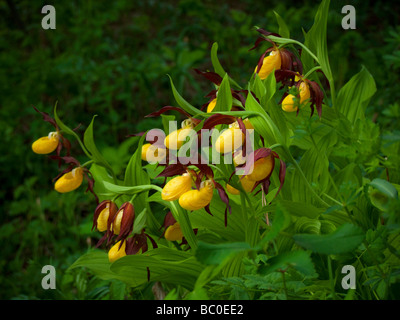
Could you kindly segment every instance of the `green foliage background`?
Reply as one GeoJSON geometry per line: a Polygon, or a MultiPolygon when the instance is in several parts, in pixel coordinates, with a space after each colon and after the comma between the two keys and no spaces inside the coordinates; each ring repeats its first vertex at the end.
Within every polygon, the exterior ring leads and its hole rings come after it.
{"type": "MultiPolygon", "coordinates": [[[[307,30],[311,27],[318,1],[206,1],[192,0],[168,1],[53,1],[57,14],[57,30],[42,30],[41,25],[43,1],[15,1],[0,2],[0,57],[0,123],[1,133],[0,156],[1,200],[0,227],[0,299],[152,299],[151,287],[139,291],[128,290],[122,282],[101,280],[82,270],[65,271],[74,261],[96,243],[96,234],[90,231],[94,203],[92,195],[77,192],[61,195],[52,190],[52,180],[58,173],[57,164],[47,158],[32,154],[30,145],[37,138],[45,135],[53,129],[33,110],[32,105],[50,114],[57,100],[59,115],[73,127],[82,124],[78,132],[83,132],[93,115],[97,114],[95,136],[99,148],[117,173],[121,174],[136,146],[138,140],[126,136],[160,125],[159,120],[142,118],[147,114],[173,102],[168,75],[172,77],[179,92],[184,92],[185,98],[198,107],[207,101],[204,95],[211,87],[194,72],[192,68],[211,69],[210,49],[213,42],[218,42],[220,60],[233,79],[246,81],[254,69],[261,51],[249,51],[256,37],[255,25],[271,31],[278,31],[273,9],[279,13],[288,25],[292,38],[303,40],[302,29],[307,30]],[[42,279],[41,268],[47,264],[55,265],[57,272],[57,290],[43,290],[40,284],[42,279]]],[[[332,70],[336,84],[339,88],[364,65],[375,79],[377,90],[367,110],[368,117],[380,125],[383,139],[398,145],[400,138],[400,92],[397,87],[400,82],[400,4],[396,1],[340,1],[331,2],[328,26],[328,47],[332,70]],[[346,4],[355,5],[357,16],[357,30],[343,30],[341,8],[346,4]]]]}

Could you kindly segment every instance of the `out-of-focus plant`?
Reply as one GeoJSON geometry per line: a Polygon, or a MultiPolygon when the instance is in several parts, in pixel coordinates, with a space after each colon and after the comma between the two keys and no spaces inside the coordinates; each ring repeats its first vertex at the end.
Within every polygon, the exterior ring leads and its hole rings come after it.
{"type": "MultiPolygon", "coordinates": [[[[228,74],[218,59],[218,43],[211,47],[212,71],[196,71],[211,82],[212,90],[206,94],[210,101],[198,108],[186,100],[170,78],[172,93],[178,106],[165,106],[147,116],[161,119],[162,130],[134,133],[139,141],[121,179],[96,146],[94,116],[82,137],[59,118],[58,108],[54,108],[54,121],[60,136],[74,138],[88,159],[83,164],[69,154],[63,156],[60,152],[50,158],[68,166],[64,171],[61,189],[56,186],[56,191],[79,191],[83,182],[95,197],[93,226],[101,235],[95,250],[91,250],[74,262],[71,268],[86,267],[100,278],[120,280],[128,286],[140,289],[155,283],[173,299],[217,299],[221,297],[255,299],[398,299],[399,274],[399,171],[397,165],[399,141],[395,139],[384,145],[379,126],[366,117],[366,108],[376,91],[375,81],[365,66],[339,89],[328,57],[327,28],[329,1],[323,0],[318,8],[313,25],[304,35],[304,42],[291,38],[288,26],[276,12],[279,33],[256,28],[259,34],[251,51],[266,46],[258,61],[253,62],[248,82],[241,85],[228,74]],[[352,265],[356,271],[358,288],[347,291],[341,286],[341,270],[344,265],[352,265]],[[175,120],[168,112],[178,112],[182,117],[181,127],[177,127],[175,120]],[[202,162],[205,149],[212,155],[212,161],[202,162]],[[205,131],[211,144],[195,144],[204,139],[205,131]]],[[[43,112],[46,120],[53,118],[43,112]]],[[[175,60],[184,58],[172,55],[175,60]]]]}

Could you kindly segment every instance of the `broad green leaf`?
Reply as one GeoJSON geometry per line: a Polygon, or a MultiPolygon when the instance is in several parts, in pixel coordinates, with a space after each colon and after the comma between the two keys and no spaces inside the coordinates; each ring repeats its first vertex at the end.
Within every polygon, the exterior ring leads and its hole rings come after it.
{"type": "Polygon", "coordinates": [[[217,244],[211,244],[200,241],[199,240],[197,249],[195,253],[196,259],[200,262],[207,265],[217,265],[221,263],[226,259],[231,256],[238,253],[250,250],[251,248],[249,244],[245,242],[232,242],[217,244]]]}
{"type": "Polygon", "coordinates": [[[222,77],[224,77],[226,73],[219,61],[217,53],[218,51],[218,43],[214,42],[211,49],[211,61],[215,72],[222,77]]]}
{"type": "MultiPolygon", "coordinates": [[[[324,212],[324,209],[321,209],[316,207],[311,204],[307,203],[303,203],[294,201],[286,200],[279,200],[279,206],[286,212],[296,217],[305,217],[313,219],[318,218],[318,216],[324,212]]],[[[271,212],[275,212],[277,209],[277,204],[271,204],[268,208],[271,212]]]]}
{"type": "Polygon", "coordinates": [[[73,269],[79,267],[84,267],[88,269],[100,278],[105,280],[112,279],[120,279],[117,275],[110,270],[110,263],[108,259],[108,254],[103,251],[97,250],[90,251],[79,258],[68,268],[73,269]]]}
{"type": "MultiPolygon", "coordinates": [[[[214,43],[213,44],[211,50],[211,60],[215,73],[216,73],[223,78],[227,74],[220,62],[217,54],[218,52],[218,43],[216,42],[214,43]]],[[[241,89],[240,85],[235,81],[232,78],[228,77],[229,81],[231,85],[241,89]]]]}
{"type": "Polygon", "coordinates": [[[145,208],[137,215],[135,217],[132,233],[133,234],[140,234],[140,233],[145,226],[146,222],[146,213],[147,209],[145,208]]]}
{"type": "Polygon", "coordinates": [[[359,227],[349,223],[346,223],[336,229],[333,233],[324,235],[308,234],[298,234],[293,236],[293,238],[297,244],[305,248],[321,254],[340,254],[349,252],[355,249],[360,245],[364,238],[364,234],[363,230],[359,227]]]}
{"type": "Polygon", "coordinates": [[[149,282],[158,281],[175,285],[181,285],[189,290],[193,289],[197,278],[204,267],[191,255],[187,253],[181,253],[174,249],[166,248],[157,248],[145,252],[144,254],[130,255],[126,256],[116,261],[111,265],[110,270],[116,274],[119,279],[132,286],[138,286],[149,282]]]}
{"type": "Polygon", "coordinates": [[[180,107],[191,115],[201,115],[204,113],[199,109],[198,109],[193,106],[183,98],[180,94],[176,89],[173,82],[172,78],[169,75],[170,81],[170,82],[173,94],[176,101],[180,107]]]}
{"type": "Polygon", "coordinates": [[[110,166],[103,156],[98,150],[95,143],[94,139],[93,128],[94,120],[96,116],[97,115],[93,116],[92,120],[90,124],[85,131],[83,141],[86,148],[90,153],[92,156],[92,160],[93,160],[98,164],[103,166],[109,170],[113,171],[112,170],[110,166]]]}
{"type": "Polygon", "coordinates": [[[193,228],[204,229],[209,230],[219,235],[223,239],[233,242],[238,242],[245,241],[245,222],[247,218],[242,216],[240,206],[232,201],[230,203],[232,210],[231,214],[227,213],[227,226],[225,226],[225,212],[226,206],[224,202],[217,197],[217,193],[215,193],[213,199],[210,204],[210,210],[213,215],[208,214],[204,209],[197,211],[190,215],[190,220],[192,224],[193,228]]]}
{"type": "Polygon", "coordinates": [[[317,219],[312,219],[305,217],[301,217],[295,221],[294,226],[294,232],[297,233],[320,234],[321,225],[321,221],[317,219]]]}
{"type": "Polygon", "coordinates": [[[283,37],[284,38],[290,38],[290,32],[285,22],[281,16],[275,11],[273,11],[275,15],[277,22],[279,26],[279,32],[278,30],[279,35],[283,37]]]}
{"type": "Polygon", "coordinates": [[[70,128],[62,122],[57,113],[57,103],[54,108],[54,117],[57,124],[62,131],[67,134],[72,135],[77,137],[77,134],[70,128]]]}
{"type": "MultiPolygon", "coordinates": [[[[263,82],[260,78],[258,74],[256,73],[254,76],[254,81],[251,82],[251,91],[254,92],[258,100],[262,102],[265,96],[267,92],[266,87],[265,87],[263,82]]],[[[262,103],[261,103],[261,105],[265,105],[262,103]]]]}
{"type": "Polygon", "coordinates": [[[232,107],[232,96],[231,89],[229,83],[229,78],[228,74],[225,74],[218,90],[217,98],[217,102],[213,112],[226,111],[230,111],[232,107]]]}
{"type": "Polygon", "coordinates": [[[266,243],[275,239],[281,231],[282,231],[290,224],[291,220],[289,215],[285,208],[282,206],[280,202],[277,202],[270,228],[267,230],[265,235],[261,240],[257,246],[258,247],[262,248],[262,246],[266,244],[266,243]]]}
{"type": "Polygon", "coordinates": [[[175,117],[176,116],[172,115],[161,114],[162,122],[163,126],[163,130],[164,130],[166,137],[169,133],[169,122],[171,121],[175,121],[175,117]]]}
{"type": "Polygon", "coordinates": [[[310,252],[300,250],[282,253],[267,260],[267,264],[260,267],[258,272],[261,274],[266,275],[272,272],[279,271],[284,271],[291,267],[302,273],[307,276],[315,276],[316,274],[314,266],[310,256],[310,252]]]}
{"type": "MultiPolygon", "coordinates": [[[[273,98],[276,91],[276,81],[275,74],[276,73],[272,72],[268,75],[268,77],[262,81],[265,89],[266,95],[265,93],[264,102],[262,99],[261,101],[266,103],[270,101],[273,98]]],[[[257,77],[259,78],[258,74],[256,74],[256,79],[257,77]]],[[[268,108],[266,111],[268,112],[268,108]]],[[[263,105],[262,105],[263,107],[265,106],[263,105]]]]}
{"type": "MultiPolygon", "coordinates": [[[[150,185],[150,179],[146,172],[144,171],[142,166],[141,151],[144,142],[145,136],[144,134],[140,139],[136,150],[132,156],[129,162],[125,171],[124,186],[131,188],[139,186],[150,185]]],[[[160,234],[160,230],[161,224],[155,218],[147,201],[148,195],[148,191],[144,191],[139,194],[133,201],[135,209],[140,212],[146,208],[147,210],[147,227],[151,233],[156,235],[160,234]]]]}
{"type": "Polygon", "coordinates": [[[376,178],[369,183],[369,185],[377,189],[384,194],[389,197],[394,199],[398,198],[398,192],[395,186],[389,182],[385,180],[378,178],[376,178]]]}
{"type": "Polygon", "coordinates": [[[261,106],[255,99],[249,91],[248,96],[246,100],[246,111],[253,111],[254,113],[249,117],[252,124],[257,132],[267,140],[268,144],[272,145],[276,143],[283,144],[283,139],[278,129],[270,117],[261,106]]]}
{"type": "MultiPolygon", "coordinates": [[[[329,62],[327,44],[327,19],[328,19],[330,0],[323,0],[319,6],[315,17],[314,24],[308,32],[305,37],[305,46],[309,48],[316,56],[323,72],[330,82],[332,79],[332,75],[330,66],[329,62]]],[[[314,65],[309,62],[311,58],[304,58],[304,56],[310,57],[306,50],[302,50],[302,61],[305,66],[305,72],[309,71],[314,65]]]]}
{"type": "Polygon", "coordinates": [[[179,205],[178,200],[174,201],[166,201],[161,198],[161,193],[157,192],[147,199],[148,202],[156,202],[160,203],[167,208],[169,208],[176,221],[179,223],[183,234],[188,243],[192,249],[197,249],[197,239],[195,235],[193,229],[196,227],[193,227],[189,217],[188,212],[179,205]]]}
{"type": "Polygon", "coordinates": [[[361,71],[355,75],[342,87],[338,93],[336,104],[337,109],[353,124],[355,123],[357,119],[361,119],[361,120],[365,118],[365,111],[368,104],[371,98],[376,92],[376,85],[374,80],[372,76],[365,67],[362,67],[361,71]]]}
{"type": "Polygon", "coordinates": [[[368,194],[372,204],[379,209],[383,211],[387,211],[390,206],[390,199],[398,199],[398,191],[396,187],[388,181],[378,178],[377,178],[372,181],[369,184],[370,187],[368,191],[368,194]]]}
{"type": "Polygon", "coordinates": [[[156,188],[152,185],[146,185],[130,186],[126,186],[116,185],[116,184],[105,181],[104,182],[104,186],[106,190],[112,193],[117,194],[133,194],[151,190],[156,188]]]}
{"type": "Polygon", "coordinates": [[[105,168],[95,164],[91,164],[90,171],[95,182],[94,187],[94,191],[99,198],[100,202],[104,200],[110,199],[110,190],[104,185],[107,183],[114,185],[114,183],[113,179],[106,170],[105,168]]]}

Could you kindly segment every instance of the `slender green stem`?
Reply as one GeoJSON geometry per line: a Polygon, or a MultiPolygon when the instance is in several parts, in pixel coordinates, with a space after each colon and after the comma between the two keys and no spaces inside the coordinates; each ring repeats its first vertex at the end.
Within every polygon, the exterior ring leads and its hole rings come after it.
{"type": "Polygon", "coordinates": [[[321,67],[319,66],[317,66],[308,71],[306,75],[304,75],[304,77],[306,80],[309,76],[311,74],[316,71],[321,69],[321,67]]]}
{"type": "Polygon", "coordinates": [[[135,198],[136,198],[139,193],[135,193],[131,198],[129,201],[132,205],[135,198]]]}
{"type": "Polygon", "coordinates": [[[316,199],[323,205],[327,208],[331,206],[323,200],[315,191],[310,184],[305,176],[305,175],[301,168],[297,162],[293,157],[290,152],[286,147],[283,148],[285,148],[290,159],[289,159],[293,164],[303,180],[307,187],[311,192],[316,199]]]}
{"type": "Polygon", "coordinates": [[[330,281],[331,290],[333,298],[336,299],[337,297],[335,290],[335,285],[333,277],[331,262],[331,259],[329,254],[327,257],[328,267],[328,269],[330,281]]]}
{"type": "Polygon", "coordinates": [[[286,272],[285,270],[281,270],[282,278],[283,286],[286,299],[287,300],[289,300],[288,295],[287,287],[286,283],[285,272],[286,272]]]}
{"type": "Polygon", "coordinates": [[[82,165],[81,166],[81,167],[85,167],[95,162],[93,161],[95,160],[90,160],[86,162],[82,165]]]}
{"type": "Polygon", "coordinates": [[[343,204],[330,196],[328,194],[324,193],[321,195],[323,195],[327,198],[339,205],[342,206],[343,204]]]}

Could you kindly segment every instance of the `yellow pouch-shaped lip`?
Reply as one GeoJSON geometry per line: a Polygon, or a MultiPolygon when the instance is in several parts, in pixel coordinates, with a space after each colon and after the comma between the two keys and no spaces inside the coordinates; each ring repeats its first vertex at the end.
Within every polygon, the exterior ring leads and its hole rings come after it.
{"type": "Polygon", "coordinates": [[[66,193],[72,191],[76,189],[82,184],[83,178],[83,169],[80,167],[76,167],[78,168],[74,168],[71,172],[66,173],[57,180],[54,187],[56,191],[60,192],[61,193],[66,193]]]}
{"type": "Polygon", "coordinates": [[[51,132],[48,136],[42,137],[36,140],[32,145],[32,150],[37,154],[48,154],[56,150],[57,147],[59,142],[59,138],[57,133],[55,132],[51,132]]]}
{"type": "Polygon", "coordinates": [[[183,174],[183,175],[175,177],[168,182],[164,187],[162,190],[161,195],[162,199],[168,201],[173,201],[179,199],[180,196],[191,189],[192,183],[192,179],[190,174],[188,173],[183,174]]]}
{"type": "Polygon", "coordinates": [[[179,223],[177,222],[167,228],[164,236],[166,240],[171,241],[178,241],[182,240],[183,236],[183,234],[179,223]]]}
{"type": "Polygon", "coordinates": [[[260,181],[264,179],[270,174],[274,167],[274,159],[272,155],[262,158],[258,159],[254,164],[254,166],[253,170],[251,174],[247,175],[247,179],[251,181],[260,181]]]}
{"type": "Polygon", "coordinates": [[[179,203],[181,207],[187,210],[198,210],[203,208],[210,203],[213,196],[213,187],[210,181],[204,181],[201,186],[199,190],[191,190],[181,195],[179,199],[179,203]]]}
{"type": "Polygon", "coordinates": [[[125,252],[126,246],[126,241],[123,242],[122,245],[121,244],[122,239],[121,241],[119,241],[109,250],[108,255],[109,260],[111,263],[125,256],[126,256],[126,250],[125,252]],[[121,245],[121,247],[119,246],[121,245]]]}

